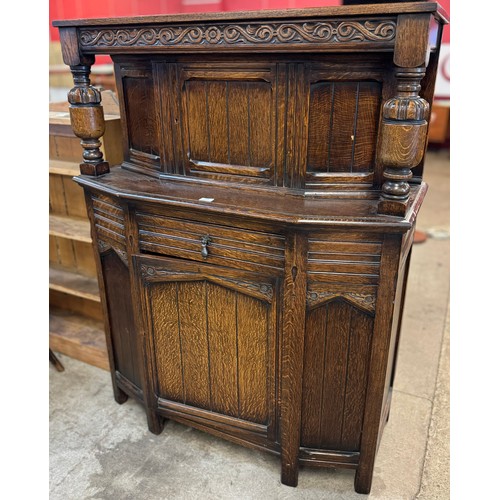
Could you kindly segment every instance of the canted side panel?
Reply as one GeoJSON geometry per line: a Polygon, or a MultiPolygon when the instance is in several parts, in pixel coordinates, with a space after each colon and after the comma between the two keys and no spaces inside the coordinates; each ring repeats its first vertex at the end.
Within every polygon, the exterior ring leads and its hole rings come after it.
{"type": "Polygon", "coordinates": [[[123,210],[118,204],[114,198],[101,194],[92,196],[92,205],[94,213],[95,226],[98,238],[100,240],[108,242],[112,246],[117,246],[124,249],[126,245],[125,236],[125,227],[123,210]]]}
{"type": "Polygon", "coordinates": [[[206,281],[151,283],[149,294],[156,368],[158,376],[156,389],[158,397],[261,424],[268,424],[268,382],[270,319],[270,305],[247,295],[206,281]]]}
{"type": "Polygon", "coordinates": [[[337,81],[333,82],[321,82],[310,85],[309,127],[307,165],[307,171],[313,173],[362,173],[373,172],[374,168],[377,136],[381,97],[381,84],[377,82],[363,81],[337,81]]]}
{"type": "Polygon", "coordinates": [[[153,73],[149,64],[144,65],[129,63],[118,66],[117,71],[119,79],[119,88],[121,100],[124,129],[126,140],[125,161],[130,164],[155,170],[160,170],[160,146],[158,120],[158,107],[156,101],[153,73]]]}
{"type": "Polygon", "coordinates": [[[359,451],[363,415],[371,340],[373,328],[373,317],[339,298],[322,306],[309,311],[306,320],[302,414],[301,446],[314,448],[343,451],[359,451]]]}
{"type": "Polygon", "coordinates": [[[140,347],[134,322],[129,271],[118,255],[111,250],[101,255],[102,270],[106,291],[106,297],[113,349],[113,354],[116,370],[137,386],[142,389],[141,374],[140,347]]]}

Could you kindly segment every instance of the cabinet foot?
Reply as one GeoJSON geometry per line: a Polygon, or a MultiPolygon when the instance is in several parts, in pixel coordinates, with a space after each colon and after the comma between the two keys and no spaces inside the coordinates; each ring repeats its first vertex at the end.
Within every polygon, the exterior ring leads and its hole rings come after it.
{"type": "Polygon", "coordinates": [[[150,432],[156,435],[160,435],[163,430],[164,426],[164,418],[155,412],[151,410],[146,410],[147,416],[148,427],[150,432]]]}
{"type": "Polygon", "coordinates": [[[118,387],[114,384],[113,385],[113,389],[114,397],[115,401],[119,404],[121,404],[125,403],[128,399],[128,395],[118,387]]]}
{"type": "Polygon", "coordinates": [[[372,470],[368,473],[365,471],[361,471],[359,468],[356,472],[354,484],[355,490],[357,493],[364,494],[369,494],[371,490],[372,478],[372,470]]]}
{"type": "Polygon", "coordinates": [[[292,487],[296,487],[298,483],[298,465],[286,464],[282,464],[281,477],[281,483],[288,486],[292,487]]]}

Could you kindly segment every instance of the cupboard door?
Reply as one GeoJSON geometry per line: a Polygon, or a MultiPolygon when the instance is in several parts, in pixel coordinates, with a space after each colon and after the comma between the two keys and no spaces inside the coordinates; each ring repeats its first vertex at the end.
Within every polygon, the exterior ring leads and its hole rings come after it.
{"type": "Polygon", "coordinates": [[[147,357],[150,362],[150,386],[157,410],[167,416],[211,427],[228,434],[235,434],[241,439],[260,442],[275,439],[276,317],[276,305],[277,279],[258,274],[168,258],[135,256],[135,269],[140,283],[143,327],[145,332],[147,357]]]}

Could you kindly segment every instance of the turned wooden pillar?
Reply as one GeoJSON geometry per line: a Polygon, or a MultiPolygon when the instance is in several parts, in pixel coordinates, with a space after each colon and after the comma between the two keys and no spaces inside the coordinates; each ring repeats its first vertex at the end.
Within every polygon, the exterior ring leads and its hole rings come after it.
{"type": "Polygon", "coordinates": [[[395,74],[397,85],[396,95],[384,103],[379,157],[384,167],[382,191],[378,209],[379,213],[401,216],[405,216],[410,190],[409,180],[412,176],[411,169],[419,164],[425,152],[428,123],[429,103],[418,94],[421,89],[420,82],[424,76],[429,57],[429,45],[430,15],[423,14],[418,16],[401,15],[398,19],[397,35],[394,54],[395,74]],[[413,43],[407,43],[410,36],[413,43]]]}
{"type": "Polygon", "coordinates": [[[68,92],[68,98],[71,123],[74,134],[81,139],[81,144],[83,148],[83,161],[80,165],[80,172],[85,175],[98,176],[109,172],[109,166],[108,162],[104,161],[103,154],[100,150],[101,143],[99,139],[104,134],[105,128],[103,109],[101,105],[101,95],[98,89],[97,89],[90,84],[90,65],[82,64],[70,66],[75,86],[68,92]]]}
{"type": "Polygon", "coordinates": [[[83,148],[83,161],[80,165],[81,174],[93,176],[98,176],[109,172],[109,163],[104,161],[103,154],[100,150],[101,143],[99,139],[104,134],[105,126],[103,109],[101,105],[101,96],[100,91],[90,84],[90,69],[95,60],[95,56],[81,53],[79,45],[77,29],[73,27],[65,27],[60,29],[60,35],[62,54],[64,63],[70,66],[75,86],[68,92],[68,98],[71,123],[74,134],[81,139],[81,144],[83,148]]]}

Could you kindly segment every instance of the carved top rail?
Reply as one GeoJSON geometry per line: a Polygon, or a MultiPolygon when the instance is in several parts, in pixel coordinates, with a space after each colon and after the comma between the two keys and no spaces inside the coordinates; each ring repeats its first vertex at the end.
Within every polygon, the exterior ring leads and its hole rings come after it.
{"type": "MultiPolygon", "coordinates": [[[[62,38],[72,41],[74,57],[78,54],[161,52],[169,51],[182,52],[216,51],[249,52],[256,51],[279,52],[283,51],[306,52],[329,52],[362,50],[391,51],[395,45],[398,18],[399,14],[426,13],[431,14],[442,23],[447,20],[439,5],[431,2],[416,2],[412,3],[333,7],[299,10],[295,9],[275,11],[233,12],[226,13],[160,16],[146,16],[110,19],[92,19],[55,21],[53,25],[60,28],[62,38]]],[[[75,59],[66,53],[66,64],[76,64],[75,59]]]]}

